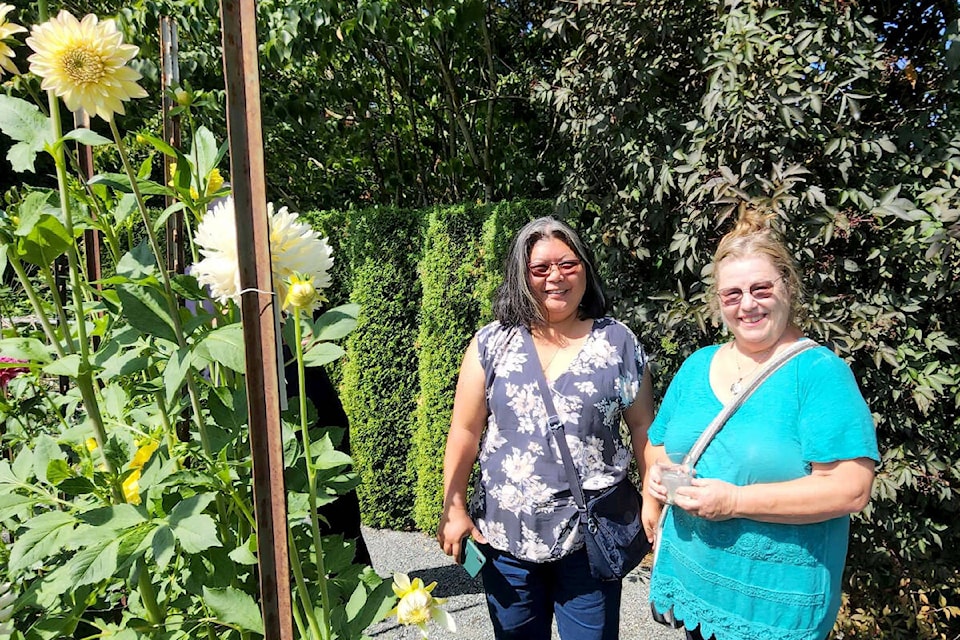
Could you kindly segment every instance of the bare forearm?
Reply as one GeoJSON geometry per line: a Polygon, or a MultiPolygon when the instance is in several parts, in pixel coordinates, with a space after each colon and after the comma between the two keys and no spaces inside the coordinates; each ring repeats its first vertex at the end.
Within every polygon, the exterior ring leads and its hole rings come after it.
{"type": "Polygon", "coordinates": [[[864,508],[869,500],[873,477],[873,462],[869,460],[852,460],[841,462],[802,478],[786,482],[752,485],[734,488],[734,504],[732,517],[742,517],[765,522],[792,524],[804,524],[820,522],[858,512],[864,508]]]}
{"type": "Polygon", "coordinates": [[[467,429],[454,427],[449,431],[444,458],[444,507],[453,506],[466,507],[467,483],[478,452],[478,438],[467,429]]]}

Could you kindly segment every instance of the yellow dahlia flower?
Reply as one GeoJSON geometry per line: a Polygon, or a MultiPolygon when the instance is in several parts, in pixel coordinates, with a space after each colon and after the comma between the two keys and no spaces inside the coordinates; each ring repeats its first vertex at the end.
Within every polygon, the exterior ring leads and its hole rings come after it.
{"type": "MultiPolygon", "coordinates": [[[[290,282],[295,275],[301,280],[311,279],[315,289],[320,290],[331,285],[330,269],[333,263],[332,253],[327,241],[306,223],[299,221],[298,214],[289,212],[285,206],[275,211],[272,203],[268,203],[273,289],[281,303],[286,302],[290,282]]],[[[222,303],[232,300],[238,304],[241,292],[233,199],[228,197],[222,200],[206,213],[197,228],[195,239],[203,259],[193,265],[190,271],[197,279],[200,285],[209,287],[211,296],[222,303]]]]}
{"type": "Polygon", "coordinates": [[[159,447],[159,442],[154,440],[153,441],[149,441],[138,449],[133,458],[130,464],[130,468],[141,468],[149,461],[153,454],[159,447]]]}
{"type": "Polygon", "coordinates": [[[208,177],[208,181],[206,186],[205,193],[208,196],[212,195],[218,191],[223,187],[224,180],[218,168],[213,168],[208,177]]]}
{"type": "Polygon", "coordinates": [[[122,482],[122,489],[127,503],[136,505],[141,503],[139,480],[141,476],[141,469],[150,459],[159,446],[159,442],[155,441],[149,441],[138,449],[129,465],[133,472],[122,482]]]}
{"type": "Polygon", "coordinates": [[[139,505],[141,501],[139,486],[139,481],[141,474],[141,470],[138,468],[133,471],[122,483],[122,488],[125,499],[128,504],[139,505]]]}
{"type": "Polygon", "coordinates": [[[42,88],[53,92],[60,97],[71,111],[82,110],[110,121],[115,113],[124,114],[123,102],[132,98],[145,97],[148,93],[136,83],[142,75],[125,65],[140,51],[138,47],[123,43],[122,37],[113,20],[98,21],[97,15],[89,14],[80,21],[64,9],[57,17],[34,27],[26,41],[35,53],[29,57],[31,71],[42,78],[42,88]]]}
{"type": "Polygon", "coordinates": [[[0,4],[0,77],[2,77],[4,69],[13,74],[19,74],[19,71],[12,60],[15,56],[14,50],[6,43],[14,34],[27,31],[20,25],[7,21],[6,16],[14,7],[8,4],[0,4]]]}

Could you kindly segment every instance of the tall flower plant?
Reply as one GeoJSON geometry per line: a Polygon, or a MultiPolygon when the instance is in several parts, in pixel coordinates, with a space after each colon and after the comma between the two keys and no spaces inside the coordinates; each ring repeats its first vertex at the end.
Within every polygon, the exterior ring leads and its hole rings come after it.
{"type": "MultiPolygon", "coordinates": [[[[125,42],[113,21],[64,12],[30,29],[28,65],[48,94],[39,106],[17,96],[0,95],[0,130],[15,141],[7,158],[17,172],[32,173],[38,153],[48,154],[56,167],[57,189],[23,186],[23,197],[0,213],[0,276],[10,268],[37,318],[37,327],[20,325],[2,331],[0,346],[7,378],[14,367],[30,371],[8,388],[28,399],[22,380],[36,380],[34,399],[49,405],[16,433],[2,436],[13,456],[0,460],[0,526],[9,533],[10,543],[0,543],[0,583],[12,583],[3,599],[15,622],[14,637],[251,638],[264,633],[257,602],[257,550],[245,405],[243,339],[236,299],[239,294],[232,203],[217,167],[226,152],[209,131],[198,127],[185,154],[146,130],[136,136],[150,157],[135,167],[117,123],[127,101],[147,95],[130,63],[138,48],[125,42]],[[171,273],[165,266],[161,230],[167,215],[186,213],[193,264],[188,274],[171,273]],[[73,144],[114,147],[120,162],[89,179],[74,172],[73,144]],[[94,283],[84,271],[83,231],[100,230],[114,268],[94,283]],[[111,139],[86,128],[63,132],[61,107],[86,111],[109,130],[111,139]],[[170,155],[177,165],[170,185],[152,179],[154,154],[170,155]],[[63,257],[68,265],[67,295],[61,299],[52,265],[63,257]],[[70,380],[66,394],[50,390],[52,377],[70,380]],[[176,204],[161,210],[160,197],[172,197],[176,204]],[[119,224],[132,225],[128,237],[115,232],[119,224]]],[[[392,606],[391,588],[368,567],[354,564],[351,542],[322,534],[316,509],[356,483],[349,457],[336,450],[336,432],[314,424],[317,412],[302,394],[285,415],[284,444],[297,632],[303,639],[357,638],[392,606]]],[[[328,364],[343,353],[335,343],[355,326],[356,307],[347,305],[315,316],[333,259],[326,241],[285,208],[269,210],[275,291],[286,312],[282,333],[297,361],[302,391],[305,366],[328,364]]],[[[8,20],[9,5],[0,5],[0,68],[17,74],[15,37],[26,29],[8,20]]]]}

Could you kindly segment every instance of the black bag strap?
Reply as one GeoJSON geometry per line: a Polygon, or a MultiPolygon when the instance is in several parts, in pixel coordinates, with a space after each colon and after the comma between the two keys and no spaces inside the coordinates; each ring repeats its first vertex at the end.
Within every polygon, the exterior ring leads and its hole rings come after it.
{"type": "Polygon", "coordinates": [[[540,388],[542,399],[546,410],[549,430],[557,445],[563,462],[573,497],[585,522],[587,521],[586,502],[581,482],[566,441],[563,423],[559,417],[554,404],[549,386],[544,373],[539,364],[539,360],[531,332],[527,330],[524,335],[524,346],[533,366],[537,372],[536,377],[540,388]]]}

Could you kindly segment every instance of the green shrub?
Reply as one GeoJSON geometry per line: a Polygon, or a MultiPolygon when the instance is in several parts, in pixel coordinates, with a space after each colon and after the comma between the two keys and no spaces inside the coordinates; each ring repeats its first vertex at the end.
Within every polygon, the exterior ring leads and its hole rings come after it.
{"type": "Polygon", "coordinates": [[[430,533],[435,532],[442,510],[444,448],[449,427],[458,373],[463,353],[474,332],[492,319],[491,302],[493,292],[502,279],[502,263],[514,235],[519,228],[531,219],[551,213],[553,204],[543,201],[520,201],[483,207],[465,205],[435,209],[430,218],[423,258],[419,270],[423,293],[418,344],[420,367],[417,429],[411,452],[411,466],[417,469],[415,520],[419,529],[430,533]]]}
{"type": "Polygon", "coordinates": [[[960,335],[960,251],[957,197],[960,192],[960,119],[945,116],[960,106],[957,8],[955,3],[806,2],[779,4],[748,0],[626,5],[557,5],[544,28],[568,50],[554,76],[539,85],[541,98],[555,108],[575,154],[560,203],[582,217],[594,246],[601,246],[603,270],[614,293],[615,315],[628,322],[652,348],[661,368],[654,380],[662,390],[684,357],[699,346],[726,338],[704,309],[711,254],[740,201],[770,207],[801,267],[811,295],[806,332],[832,346],[851,365],[875,417],[882,458],[869,508],[854,519],[845,583],[847,599],[837,627],[845,637],[950,640],[960,637],[960,530],[953,526],[960,512],[960,357],[956,346],[960,335]]]}
{"type": "Polygon", "coordinates": [[[478,260],[478,240],[485,210],[470,204],[436,209],[430,214],[422,259],[418,269],[422,290],[417,347],[419,358],[419,397],[417,405],[417,425],[410,453],[411,468],[416,469],[416,493],[414,518],[418,528],[426,533],[435,531],[442,508],[442,482],[444,447],[449,426],[458,371],[462,355],[476,327],[479,315],[474,293],[480,271],[478,260]]]}
{"type": "Polygon", "coordinates": [[[351,301],[360,305],[357,327],[347,341],[341,389],[341,396],[350,424],[355,467],[361,479],[358,492],[364,522],[370,526],[403,530],[412,527],[414,474],[406,462],[414,430],[417,380],[417,355],[414,345],[416,339],[420,288],[416,267],[421,249],[421,220],[419,212],[392,209],[368,209],[351,214],[341,244],[351,275],[349,285],[351,301]]]}

